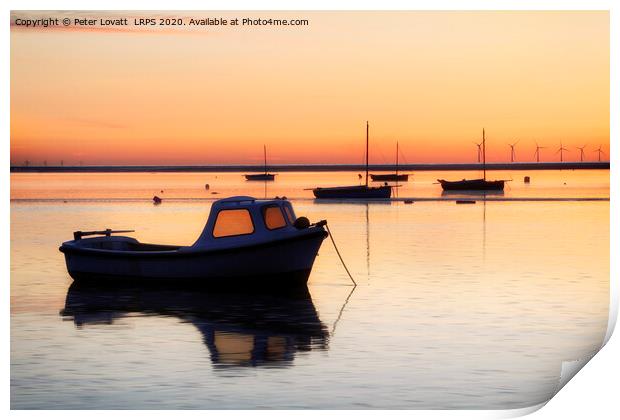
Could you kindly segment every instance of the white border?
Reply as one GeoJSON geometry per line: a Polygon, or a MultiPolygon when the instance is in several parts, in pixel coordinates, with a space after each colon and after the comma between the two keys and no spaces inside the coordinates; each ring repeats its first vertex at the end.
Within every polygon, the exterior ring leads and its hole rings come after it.
{"type": "MultiPolygon", "coordinates": [[[[1,210],[4,221],[0,232],[2,265],[5,271],[4,281],[2,329],[4,333],[2,352],[4,362],[2,407],[8,410],[10,406],[10,350],[10,292],[9,288],[10,216],[9,136],[10,82],[10,29],[8,24],[11,10],[198,10],[611,10],[611,93],[610,160],[617,163],[618,151],[615,142],[618,137],[618,122],[620,93],[618,89],[618,43],[619,7],[613,1],[593,0],[536,1],[532,0],[511,1],[453,0],[423,1],[419,0],[405,1],[393,0],[348,2],[343,0],[287,1],[209,1],[177,0],[169,2],[158,0],[145,1],[93,0],[88,2],[73,0],[11,0],[2,2],[2,15],[6,24],[2,32],[0,75],[3,84],[0,109],[0,123],[3,146],[2,162],[4,169],[0,186],[4,199],[1,210]]],[[[617,389],[619,366],[617,355],[620,351],[620,344],[617,337],[613,337],[601,352],[584,367],[581,373],[553,398],[546,408],[535,413],[532,418],[556,418],[581,419],[587,416],[599,419],[614,419],[618,416],[617,389]]],[[[530,409],[499,411],[464,410],[460,411],[421,411],[353,412],[349,411],[259,412],[225,411],[206,414],[202,412],[122,412],[113,415],[124,417],[148,416],[154,418],[177,416],[202,418],[206,415],[215,415],[219,418],[226,417],[256,416],[260,419],[294,417],[304,419],[319,416],[338,417],[344,416],[367,417],[378,415],[399,418],[419,417],[424,418],[492,418],[524,415],[540,407],[530,409]]],[[[10,416],[27,418],[43,416],[69,418],[86,415],[106,419],[110,413],[99,411],[85,413],[76,411],[68,412],[62,411],[48,412],[12,411],[10,416]]],[[[612,257],[610,271],[611,291],[610,320],[606,340],[610,337],[617,318],[618,300],[617,263],[612,257]]],[[[618,175],[611,170],[610,214],[617,214],[618,175]]],[[[610,256],[618,255],[618,228],[616,219],[612,217],[610,221],[610,256]]]]}

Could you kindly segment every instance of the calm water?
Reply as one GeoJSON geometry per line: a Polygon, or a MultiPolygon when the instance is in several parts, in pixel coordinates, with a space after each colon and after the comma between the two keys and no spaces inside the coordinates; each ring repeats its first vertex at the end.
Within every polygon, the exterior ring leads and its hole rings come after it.
{"type": "MultiPolygon", "coordinates": [[[[507,409],[529,406],[549,399],[557,388],[562,362],[577,359],[600,348],[607,326],[609,294],[609,201],[479,201],[474,205],[457,205],[452,201],[422,201],[414,203],[320,203],[310,199],[309,186],[357,183],[357,173],[282,173],[274,183],[246,183],[239,174],[11,174],[11,408],[442,408],[507,409]],[[309,281],[309,296],[283,297],[127,289],[123,291],[73,287],[58,246],[76,229],[133,228],[137,238],[145,242],[191,244],[202,229],[213,199],[234,194],[290,197],[298,215],[328,220],[339,247],[359,286],[354,290],[329,241],[324,242],[309,281]],[[164,204],[155,207],[149,200],[156,193],[164,198],[164,204]]],[[[609,171],[527,171],[533,181],[528,187],[521,182],[525,173],[490,173],[490,178],[514,178],[503,198],[604,198],[609,196],[609,171]]],[[[399,192],[399,197],[442,198],[439,186],[431,183],[441,174],[419,172],[399,192]]],[[[445,173],[446,178],[460,179],[471,174],[445,173]]]]}

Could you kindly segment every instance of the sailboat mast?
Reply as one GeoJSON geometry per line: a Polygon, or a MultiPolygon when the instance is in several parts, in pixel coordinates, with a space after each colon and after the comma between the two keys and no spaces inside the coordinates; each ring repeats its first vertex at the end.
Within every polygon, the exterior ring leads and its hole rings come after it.
{"type": "Polygon", "coordinates": [[[367,120],[366,135],[366,163],[365,184],[367,188],[368,186],[368,179],[369,173],[368,169],[369,165],[369,125],[367,120]]]}
{"type": "Polygon", "coordinates": [[[485,135],[485,131],[483,127],[483,143],[482,141],[483,149],[483,178],[486,182],[486,150],[485,135]]]}
{"type": "Polygon", "coordinates": [[[267,168],[266,151],[266,145],[264,145],[264,173],[267,174],[267,168]]]}
{"type": "Polygon", "coordinates": [[[399,159],[399,151],[398,142],[397,140],[396,147],[396,178],[398,181],[398,176],[399,162],[398,157],[399,159]]]}

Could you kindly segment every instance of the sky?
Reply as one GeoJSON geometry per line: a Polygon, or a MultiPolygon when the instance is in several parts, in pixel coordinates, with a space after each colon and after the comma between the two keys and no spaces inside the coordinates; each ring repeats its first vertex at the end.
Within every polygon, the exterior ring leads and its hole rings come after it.
{"type": "Polygon", "coordinates": [[[578,146],[586,145],[586,160],[597,160],[596,148],[609,154],[609,12],[267,12],[166,12],[166,16],[184,19],[212,17],[241,18],[308,19],[306,26],[229,26],[133,27],[135,17],[161,17],[153,12],[13,12],[11,18],[11,163],[15,164],[78,164],[253,164],[262,162],[265,143],[271,164],[302,163],[361,163],[364,157],[366,120],[370,125],[370,163],[393,163],[397,140],[402,151],[401,163],[475,162],[483,127],[487,135],[487,161],[509,161],[509,143],[516,143],[516,161],[533,161],[536,142],[542,146],[541,161],[558,161],[560,142],[568,149],[563,160],[579,160],[578,146]],[[89,16],[96,19],[126,17],[130,26],[116,26],[27,28],[16,24],[16,20],[48,17],[73,18],[89,16]]]}

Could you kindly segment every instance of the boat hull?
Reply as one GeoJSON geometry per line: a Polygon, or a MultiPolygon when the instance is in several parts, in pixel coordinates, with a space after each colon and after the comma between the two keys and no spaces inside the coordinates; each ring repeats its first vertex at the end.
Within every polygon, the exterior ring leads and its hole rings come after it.
{"type": "Polygon", "coordinates": [[[391,186],[369,187],[363,185],[361,186],[335,187],[323,188],[320,187],[313,189],[314,196],[318,199],[389,199],[391,196],[391,186]]]}
{"type": "Polygon", "coordinates": [[[79,281],[154,283],[190,284],[217,288],[236,287],[240,285],[259,288],[297,286],[306,284],[318,251],[327,233],[321,228],[315,228],[302,235],[270,242],[229,249],[200,249],[194,250],[190,248],[168,251],[122,251],[82,248],[75,246],[74,241],[63,244],[60,249],[64,254],[68,271],[72,278],[79,281]]]}
{"type": "Polygon", "coordinates": [[[453,191],[499,191],[504,189],[504,182],[506,182],[502,180],[494,181],[489,181],[482,179],[477,179],[473,180],[450,181],[442,180],[438,180],[444,190],[453,191]]]}
{"type": "Polygon", "coordinates": [[[408,181],[408,179],[409,175],[407,174],[370,174],[372,181],[408,181]]]}
{"type": "Polygon", "coordinates": [[[273,181],[275,178],[275,174],[248,174],[244,175],[247,181],[273,181]]]}

